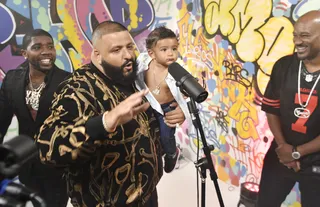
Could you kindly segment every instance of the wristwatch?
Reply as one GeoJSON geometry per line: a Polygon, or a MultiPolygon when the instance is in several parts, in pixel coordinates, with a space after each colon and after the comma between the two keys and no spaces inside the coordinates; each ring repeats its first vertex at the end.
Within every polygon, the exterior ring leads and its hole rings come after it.
{"type": "Polygon", "coordinates": [[[297,151],[297,147],[295,145],[292,150],[292,158],[296,160],[300,159],[301,155],[300,152],[297,151]]]}

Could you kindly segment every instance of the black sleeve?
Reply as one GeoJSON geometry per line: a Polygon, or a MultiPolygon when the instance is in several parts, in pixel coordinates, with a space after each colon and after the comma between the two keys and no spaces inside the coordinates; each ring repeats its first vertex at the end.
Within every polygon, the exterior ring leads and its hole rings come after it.
{"type": "Polygon", "coordinates": [[[274,64],[270,78],[262,100],[262,110],[268,113],[280,116],[280,91],[283,73],[283,71],[286,68],[282,68],[282,64],[283,59],[280,59],[274,64]]]}
{"type": "Polygon", "coordinates": [[[115,132],[109,133],[104,130],[102,122],[102,115],[98,115],[93,112],[96,111],[94,104],[94,93],[89,93],[89,88],[74,86],[66,84],[61,91],[56,94],[51,109],[51,115],[47,118],[36,136],[37,143],[40,151],[40,158],[43,163],[59,166],[67,166],[71,164],[83,163],[90,159],[95,154],[96,148],[100,145],[101,141],[106,139],[107,136],[111,142],[114,138],[118,138],[121,134],[119,126],[115,132]]]}
{"type": "Polygon", "coordinates": [[[6,75],[1,86],[0,93],[0,144],[4,143],[3,142],[4,136],[5,136],[10,125],[14,114],[13,115],[13,110],[10,104],[8,94],[9,94],[8,83],[8,75],[6,75]]]}

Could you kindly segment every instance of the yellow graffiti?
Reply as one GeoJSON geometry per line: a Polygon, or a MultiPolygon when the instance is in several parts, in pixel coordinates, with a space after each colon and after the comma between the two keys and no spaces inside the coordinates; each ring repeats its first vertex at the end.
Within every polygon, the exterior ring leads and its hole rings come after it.
{"type": "Polygon", "coordinates": [[[76,51],[70,50],[69,53],[71,61],[73,65],[73,68],[79,68],[80,65],[81,67],[82,62],[81,58],[81,54],[84,54],[82,50],[82,46],[84,43],[84,41],[79,39],[80,37],[75,28],[78,28],[73,18],[70,14],[70,8],[72,8],[72,6],[67,4],[62,0],[58,0],[57,4],[62,5],[64,5],[63,9],[58,9],[58,13],[59,17],[64,20],[63,21],[64,35],[67,37],[70,42],[74,47],[76,51]]]}
{"type": "Polygon", "coordinates": [[[248,101],[252,101],[254,97],[254,93],[251,91],[254,89],[250,88],[247,88],[244,86],[232,80],[227,80],[223,81],[218,85],[217,86],[219,89],[218,93],[223,94],[223,90],[226,89],[228,89],[228,96],[222,96],[221,101],[226,105],[230,105],[230,103],[234,103],[238,100],[236,99],[242,98],[248,101]]]}
{"type": "Polygon", "coordinates": [[[141,22],[142,20],[142,18],[140,18],[136,15],[138,7],[138,0],[126,0],[126,2],[129,6],[130,15],[130,19],[131,21],[129,26],[128,24],[128,29],[130,32],[133,28],[134,29],[138,27],[138,22],[141,22]]]}
{"type": "Polygon", "coordinates": [[[228,55],[228,60],[235,66],[243,67],[235,61],[230,53],[223,48],[219,47],[214,41],[209,43],[213,46],[208,48],[209,42],[205,37],[203,33],[203,28],[198,28],[196,33],[193,37],[192,32],[194,25],[193,21],[190,21],[190,16],[188,13],[182,17],[178,23],[180,39],[180,46],[179,50],[184,57],[187,57],[187,67],[190,72],[197,77],[201,77],[201,72],[205,72],[208,74],[207,78],[215,78],[221,81],[216,81],[216,89],[214,93],[223,94],[223,90],[228,89],[228,96],[220,96],[220,101],[227,106],[231,103],[236,103],[229,109],[227,118],[228,123],[231,123],[229,119],[234,119],[236,122],[236,127],[239,137],[246,139],[250,138],[257,139],[259,138],[258,133],[255,127],[258,123],[258,117],[256,107],[249,104],[253,100],[254,96],[253,87],[249,88],[242,85],[240,83],[233,80],[224,80],[224,74],[222,70],[223,62],[228,55]],[[199,66],[201,62],[207,62],[212,65],[211,67],[199,66]],[[212,68],[219,72],[218,77],[212,77],[212,68]]]}
{"type": "Polygon", "coordinates": [[[258,116],[256,108],[252,105],[246,100],[240,99],[238,98],[234,104],[231,107],[228,112],[228,116],[233,119],[236,120],[236,127],[238,134],[238,136],[244,139],[252,138],[254,139],[258,139],[259,137],[256,127],[258,123],[258,116]]]}
{"type": "MultiPolygon", "coordinates": [[[[265,74],[270,74],[273,65],[276,60],[285,55],[293,52],[294,48],[292,39],[293,27],[290,21],[284,17],[276,17],[270,18],[272,7],[272,1],[268,0],[255,1],[251,0],[231,0],[227,1],[209,0],[204,0],[204,6],[205,10],[204,17],[204,26],[206,31],[209,35],[213,35],[220,31],[222,35],[228,38],[231,43],[235,44],[236,50],[238,55],[241,60],[251,62],[257,62],[265,74]]],[[[264,92],[266,81],[262,81],[259,87],[264,92]]]]}
{"type": "Polygon", "coordinates": [[[235,27],[235,25],[234,18],[230,12],[230,11],[234,6],[237,1],[238,0],[234,0],[222,1],[221,2],[219,6],[219,0],[215,1],[208,1],[204,0],[204,6],[205,10],[204,17],[204,25],[206,29],[207,32],[211,35],[212,35],[217,32],[220,26],[221,33],[226,36],[229,36],[233,31],[235,27]]]}
{"type": "Polygon", "coordinates": [[[293,36],[293,27],[286,17],[271,17],[268,21],[263,27],[259,29],[264,36],[265,42],[265,48],[262,53],[261,57],[257,61],[261,69],[257,73],[257,83],[261,93],[264,94],[264,93],[269,77],[264,74],[270,74],[275,61],[282,57],[291,53],[293,53],[294,49],[294,45],[292,40],[293,36]],[[274,37],[278,37],[275,40],[274,37]]]}
{"type": "Polygon", "coordinates": [[[181,54],[185,54],[187,50],[187,45],[192,43],[191,36],[193,28],[193,22],[191,23],[189,23],[189,18],[191,17],[189,13],[187,13],[178,21],[179,37],[179,51],[181,54]],[[184,36],[184,34],[187,34],[187,37],[184,36]],[[191,35],[188,35],[189,34],[191,35]]]}
{"type": "Polygon", "coordinates": [[[295,202],[288,206],[289,207],[301,207],[301,204],[299,202],[295,201],[295,202]]]}
{"type": "MultiPolygon", "coordinates": [[[[189,21],[191,17],[189,13],[187,13],[178,21],[179,35],[179,51],[183,56],[187,58],[187,64],[189,72],[198,77],[201,77],[201,74],[198,72],[205,72],[209,75],[211,73],[213,68],[220,70],[224,59],[226,54],[226,52],[223,48],[219,48],[215,42],[210,42],[205,36],[203,32],[203,27],[198,28],[195,36],[192,35],[192,31],[194,26],[194,21],[191,22],[189,21]],[[209,44],[213,45],[210,49],[209,44]]],[[[223,73],[219,70],[219,78],[223,79],[223,73]]]]}

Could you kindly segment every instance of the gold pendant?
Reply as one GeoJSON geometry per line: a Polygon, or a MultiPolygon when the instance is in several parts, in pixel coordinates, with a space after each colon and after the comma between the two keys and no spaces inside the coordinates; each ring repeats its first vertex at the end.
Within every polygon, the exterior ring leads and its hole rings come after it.
{"type": "Polygon", "coordinates": [[[160,88],[158,85],[153,91],[152,89],[152,93],[156,95],[159,95],[160,93],[160,88]]]}

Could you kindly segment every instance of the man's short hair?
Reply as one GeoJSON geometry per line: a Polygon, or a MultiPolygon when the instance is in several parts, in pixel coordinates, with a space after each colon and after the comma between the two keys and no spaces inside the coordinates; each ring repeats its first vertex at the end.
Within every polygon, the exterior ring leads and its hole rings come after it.
{"type": "Polygon", "coordinates": [[[92,44],[94,44],[98,41],[97,40],[101,39],[103,35],[119,32],[124,31],[128,31],[126,27],[119,23],[114,21],[104,21],[97,25],[97,26],[94,30],[92,36],[92,44]]]}
{"type": "Polygon", "coordinates": [[[49,33],[42,29],[36,29],[26,34],[23,38],[22,49],[26,50],[30,43],[31,43],[31,39],[34,37],[42,36],[46,36],[50,38],[51,38],[51,39],[53,43],[53,39],[52,37],[49,33]]]}

